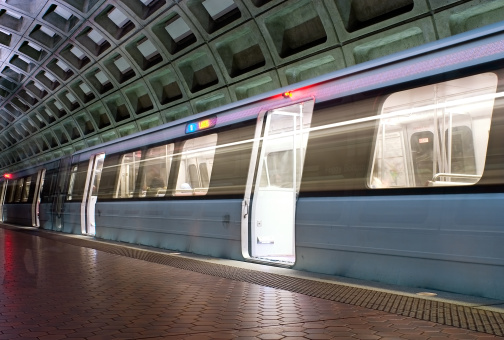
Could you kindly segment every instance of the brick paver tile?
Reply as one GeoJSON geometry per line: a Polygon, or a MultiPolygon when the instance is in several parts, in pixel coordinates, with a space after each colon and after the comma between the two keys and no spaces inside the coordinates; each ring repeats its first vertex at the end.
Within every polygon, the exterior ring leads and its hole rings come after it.
{"type": "MultiPolygon", "coordinates": [[[[85,340],[136,339],[212,340],[219,339],[291,339],[368,339],[391,340],[468,339],[487,340],[499,338],[486,334],[415,319],[404,316],[331,301],[291,292],[189,271],[103,252],[0,228],[0,245],[10,244],[16,246],[0,247],[0,265],[5,263],[2,274],[3,283],[0,287],[0,339],[58,340],[63,339],[85,340]],[[10,259],[23,259],[27,250],[35,257],[35,268],[30,275],[23,261],[14,261],[10,259]]],[[[351,296],[356,301],[363,296],[351,296]]],[[[367,292],[376,296],[380,293],[367,292]]]]}

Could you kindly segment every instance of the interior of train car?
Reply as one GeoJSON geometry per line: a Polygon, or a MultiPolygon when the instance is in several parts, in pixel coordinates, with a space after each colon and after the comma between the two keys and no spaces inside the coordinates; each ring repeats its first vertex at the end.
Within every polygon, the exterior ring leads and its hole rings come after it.
{"type": "Polygon", "coordinates": [[[483,173],[491,119],[498,80],[495,73],[489,72],[394,93],[385,100],[380,113],[378,132],[375,141],[374,154],[368,183],[370,188],[416,187],[427,186],[469,185],[477,183],[483,173]]]}

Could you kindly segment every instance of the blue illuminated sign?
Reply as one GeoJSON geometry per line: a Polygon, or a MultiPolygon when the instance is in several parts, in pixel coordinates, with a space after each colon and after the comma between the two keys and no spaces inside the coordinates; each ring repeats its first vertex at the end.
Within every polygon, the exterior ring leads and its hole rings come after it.
{"type": "Polygon", "coordinates": [[[210,128],[214,127],[215,126],[217,122],[217,118],[215,117],[209,117],[211,118],[207,118],[194,122],[188,123],[186,126],[186,134],[188,133],[192,133],[210,128]]]}

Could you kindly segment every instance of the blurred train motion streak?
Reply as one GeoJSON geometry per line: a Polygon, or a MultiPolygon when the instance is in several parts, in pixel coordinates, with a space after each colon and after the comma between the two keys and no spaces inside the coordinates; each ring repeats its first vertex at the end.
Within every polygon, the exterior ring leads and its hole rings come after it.
{"type": "Polygon", "coordinates": [[[295,269],[494,298],[504,299],[504,74],[504,25],[500,23],[412,49],[245,100],[81,151],[69,156],[25,169],[1,179],[1,217],[4,222],[212,256],[291,267],[295,269]]]}

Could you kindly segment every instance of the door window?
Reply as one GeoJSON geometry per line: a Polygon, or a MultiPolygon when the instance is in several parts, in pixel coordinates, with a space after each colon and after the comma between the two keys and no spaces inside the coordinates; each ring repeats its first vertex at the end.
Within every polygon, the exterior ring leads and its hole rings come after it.
{"type": "Polygon", "coordinates": [[[72,167],[69,183],[68,191],[67,200],[72,201],[81,201],[83,197],[86,182],[87,170],[89,165],[89,161],[85,161],[74,165],[72,167]]]}
{"type": "Polygon", "coordinates": [[[101,155],[96,156],[94,171],[94,174],[92,184],[90,190],[90,196],[97,196],[100,184],[105,156],[104,154],[99,154],[101,155]]]}
{"type": "Polygon", "coordinates": [[[30,191],[31,184],[32,180],[32,176],[29,176],[25,178],[25,181],[24,186],[22,190],[21,202],[28,202],[30,191]]]}
{"type": "Polygon", "coordinates": [[[23,192],[23,188],[25,180],[24,178],[21,178],[17,180],[15,193],[14,202],[19,202],[21,201],[21,197],[23,192]]]}
{"type": "Polygon", "coordinates": [[[135,190],[136,181],[138,176],[142,154],[143,153],[139,150],[133,152],[129,152],[121,156],[120,164],[119,175],[113,198],[129,198],[133,197],[135,190]]]}

